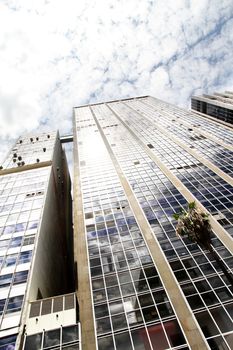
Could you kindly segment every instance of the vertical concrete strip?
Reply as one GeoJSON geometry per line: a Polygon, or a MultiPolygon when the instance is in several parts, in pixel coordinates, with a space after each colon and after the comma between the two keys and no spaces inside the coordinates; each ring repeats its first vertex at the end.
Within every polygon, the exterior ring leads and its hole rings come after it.
{"type": "Polygon", "coordinates": [[[152,150],[148,148],[148,146],[141,140],[139,135],[138,135],[133,131],[131,129],[119,116],[109,105],[108,107],[117,118],[137,141],[142,147],[150,157],[173,184],[186,199],[189,203],[195,201],[198,207],[204,212],[208,213],[211,226],[213,230],[216,235],[229,251],[233,254],[233,239],[223,227],[218,222],[207,210],[199,201],[173,173],[167,167],[161,160],[158,156],[156,156],[152,150]]]}
{"type": "Polygon", "coordinates": [[[138,202],[118,162],[100,125],[92,110],[91,110],[95,121],[112,161],[117,173],[122,186],[141,231],[146,241],[152,257],[158,270],[161,279],[168,294],[175,311],[177,317],[181,325],[187,340],[192,350],[210,349],[198,324],[179,286],[167,260],[145,216],[143,211],[138,202]]]}
{"type": "Polygon", "coordinates": [[[79,165],[77,134],[75,115],[75,110],[74,108],[73,124],[74,146],[74,178],[73,195],[74,199],[73,203],[74,237],[74,257],[77,262],[77,271],[78,289],[77,294],[79,303],[82,341],[82,350],[96,350],[96,341],[92,300],[90,281],[89,263],[87,247],[87,242],[85,228],[82,195],[80,174],[79,165]]]}

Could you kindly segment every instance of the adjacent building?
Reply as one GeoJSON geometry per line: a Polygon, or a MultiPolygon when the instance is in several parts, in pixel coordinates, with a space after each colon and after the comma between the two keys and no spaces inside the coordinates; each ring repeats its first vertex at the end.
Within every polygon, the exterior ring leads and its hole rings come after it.
{"type": "Polygon", "coordinates": [[[231,275],[233,264],[233,178],[233,133],[232,128],[197,114],[179,108],[154,98],[146,96],[137,98],[113,101],[74,108],[74,250],[78,268],[78,292],[83,350],[110,350],[216,349],[233,349],[233,287],[229,279],[212,255],[187,239],[181,239],[175,234],[176,223],[172,215],[193,200],[204,211],[209,213],[212,227],[212,244],[227,272],[231,275]]]}
{"type": "Polygon", "coordinates": [[[202,113],[202,114],[210,116],[223,121],[229,123],[233,124],[233,92],[229,91],[225,91],[225,93],[215,93],[212,95],[203,94],[202,96],[192,96],[191,101],[191,106],[192,110],[202,113]]]}
{"type": "Polygon", "coordinates": [[[71,198],[70,193],[70,182],[65,155],[60,144],[59,135],[55,132],[37,135],[31,134],[20,138],[10,151],[2,165],[0,172],[0,301],[0,349],[18,349],[22,347],[24,340],[24,335],[28,332],[25,326],[29,311],[30,302],[68,292],[74,289],[73,282],[72,224],[71,198]]]}

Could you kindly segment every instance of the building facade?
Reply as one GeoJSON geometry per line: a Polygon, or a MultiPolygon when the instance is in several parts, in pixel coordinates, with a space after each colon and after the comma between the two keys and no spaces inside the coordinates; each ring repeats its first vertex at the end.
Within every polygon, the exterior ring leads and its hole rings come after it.
{"type": "Polygon", "coordinates": [[[0,174],[0,302],[0,350],[21,349],[24,340],[25,326],[28,315],[30,302],[55,295],[66,293],[73,287],[72,282],[72,249],[67,249],[72,245],[71,226],[71,212],[70,181],[64,153],[61,146],[58,133],[54,133],[36,135],[32,134],[19,138],[7,156],[1,167],[0,174]]]}
{"type": "Polygon", "coordinates": [[[207,95],[205,94],[201,96],[192,96],[191,101],[191,107],[193,111],[196,111],[209,116],[223,121],[229,123],[233,124],[233,92],[227,91],[224,92],[226,93],[215,93],[212,95],[207,95]]]}
{"type": "Polygon", "coordinates": [[[212,120],[153,98],[145,96],[137,98],[90,105],[74,108],[74,249],[78,270],[78,293],[83,350],[97,350],[229,349],[233,349],[233,288],[230,277],[233,265],[233,179],[233,133],[232,128],[212,120]],[[172,215],[194,201],[203,212],[208,212],[212,229],[212,245],[225,268],[226,274],[210,253],[185,238],[181,239],[175,234],[176,223],[172,215]]]}
{"type": "Polygon", "coordinates": [[[28,135],[19,139],[6,158],[0,171],[0,304],[1,308],[0,329],[0,350],[127,350],[191,350],[210,349],[229,350],[233,348],[233,287],[232,283],[233,251],[233,130],[231,126],[197,113],[187,111],[154,98],[146,96],[83,106],[74,108],[73,128],[74,148],[73,214],[74,236],[71,231],[70,182],[64,154],[58,133],[28,135]],[[175,231],[177,223],[173,215],[193,201],[204,212],[208,213],[212,229],[211,244],[219,259],[186,238],[177,237],[175,231]]]}

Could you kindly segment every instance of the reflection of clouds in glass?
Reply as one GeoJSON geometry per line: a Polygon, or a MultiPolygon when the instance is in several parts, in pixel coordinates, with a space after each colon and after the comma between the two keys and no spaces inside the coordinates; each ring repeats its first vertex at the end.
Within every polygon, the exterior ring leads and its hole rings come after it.
{"type": "MultiPolygon", "coordinates": [[[[15,346],[11,344],[6,346],[6,350],[14,350],[15,348],[15,346]]],[[[3,348],[3,350],[4,350],[4,349],[3,348]]]]}

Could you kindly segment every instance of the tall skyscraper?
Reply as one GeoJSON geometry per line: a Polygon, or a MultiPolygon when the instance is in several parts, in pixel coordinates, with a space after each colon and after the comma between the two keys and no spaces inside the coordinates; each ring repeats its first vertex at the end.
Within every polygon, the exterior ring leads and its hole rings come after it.
{"type": "Polygon", "coordinates": [[[65,158],[59,139],[59,135],[53,132],[38,135],[30,134],[19,139],[9,153],[2,165],[0,173],[0,301],[0,350],[21,349],[27,316],[29,309],[29,302],[59,294],[67,293],[72,287],[72,248],[67,248],[72,247],[71,224],[71,210],[70,181],[65,158]]]}
{"type": "Polygon", "coordinates": [[[63,152],[57,133],[21,137],[7,157],[0,172],[0,219],[1,223],[0,250],[2,261],[0,290],[2,310],[0,329],[0,350],[18,349],[29,350],[176,350],[233,349],[233,287],[232,283],[233,251],[233,148],[232,127],[216,120],[174,106],[154,98],[145,96],[136,98],[113,101],[74,108],[73,130],[74,146],[73,207],[74,241],[74,262],[72,251],[72,237],[69,226],[71,222],[69,202],[69,180],[63,152]],[[218,258],[188,239],[177,237],[175,231],[177,223],[173,215],[193,201],[202,212],[208,213],[212,229],[211,243],[218,258]],[[74,291],[73,270],[76,276],[74,291]]]}
{"type": "Polygon", "coordinates": [[[233,179],[233,133],[231,128],[204,117],[150,97],[137,98],[90,105],[74,108],[74,222],[75,258],[78,268],[78,292],[83,350],[113,350],[214,349],[233,349],[233,307],[232,296],[233,288],[229,275],[233,266],[233,179]],[[212,244],[225,269],[220,266],[210,253],[187,239],[177,237],[175,232],[176,224],[173,214],[192,201],[204,212],[208,212],[212,230],[212,244]]]}
{"type": "Polygon", "coordinates": [[[192,110],[196,111],[223,121],[233,124],[233,92],[227,91],[224,92],[226,93],[215,93],[212,95],[208,95],[204,94],[201,96],[192,96],[191,101],[191,106],[192,110]]]}

